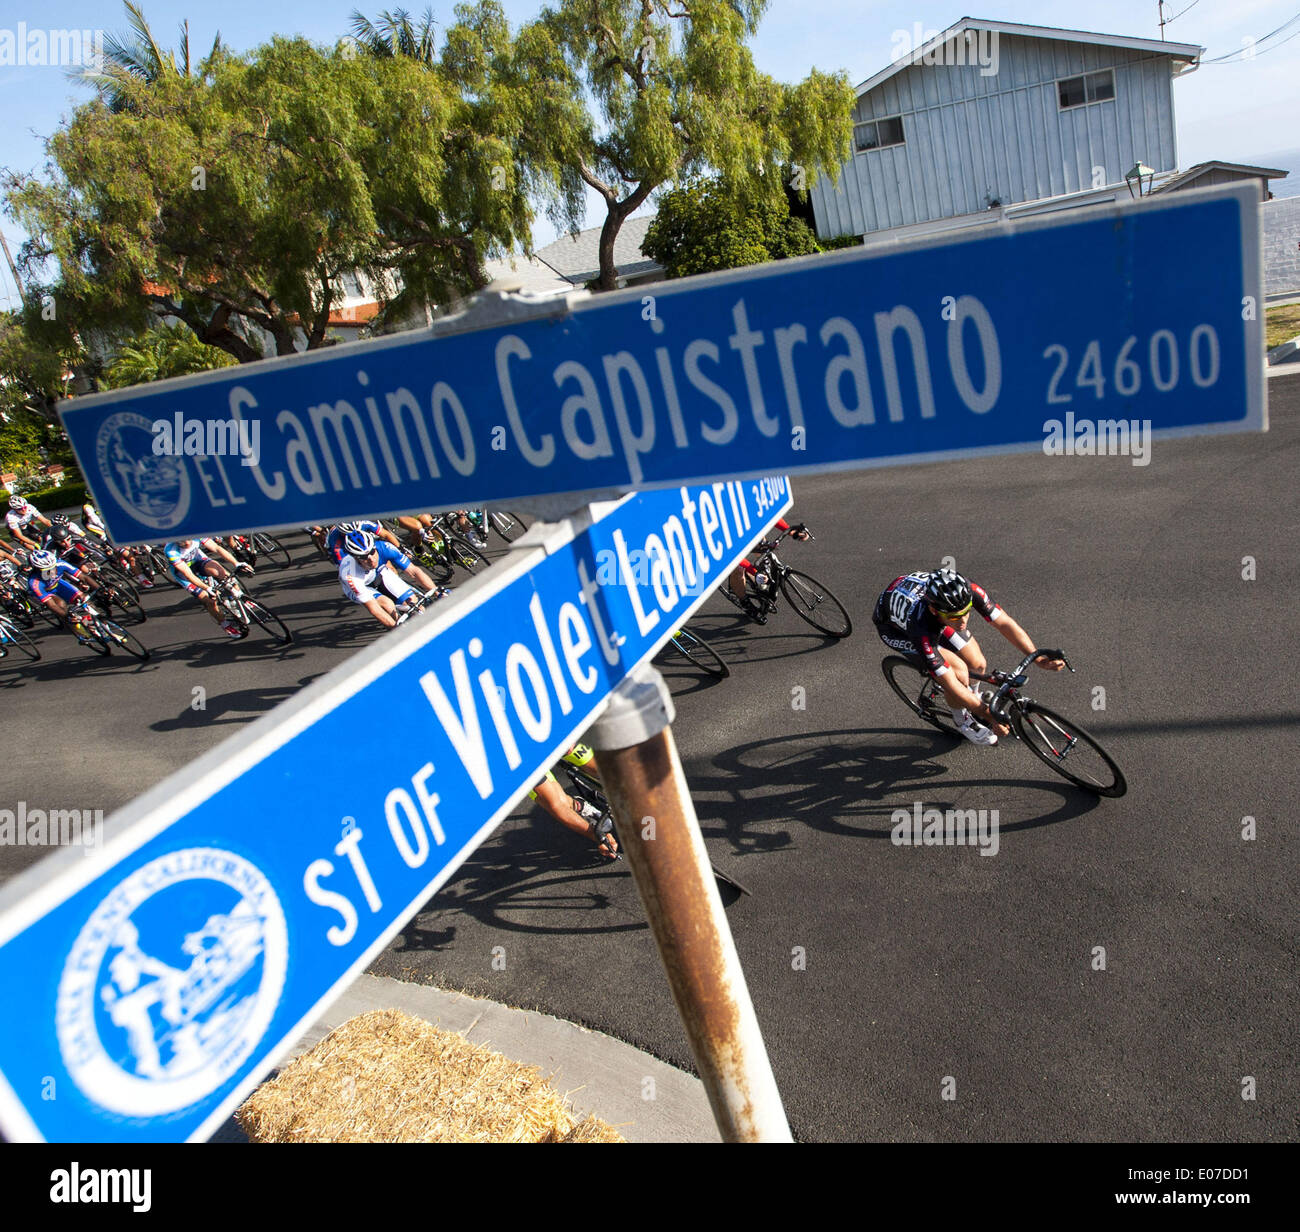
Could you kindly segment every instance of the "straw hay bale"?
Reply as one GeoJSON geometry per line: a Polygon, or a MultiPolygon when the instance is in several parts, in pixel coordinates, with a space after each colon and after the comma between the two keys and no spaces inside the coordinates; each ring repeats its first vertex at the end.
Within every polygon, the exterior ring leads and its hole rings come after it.
{"type": "Polygon", "coordinates": [[[536,1068],[515,1063],[484,1047],[400,1011],[373,1011],[351,1019],[256,1090],[235,1114],[238,1124],[252,1142],[623,1142],[623,1137],[594,1116],[577,1123],[565,1101],[536,1068]]]}

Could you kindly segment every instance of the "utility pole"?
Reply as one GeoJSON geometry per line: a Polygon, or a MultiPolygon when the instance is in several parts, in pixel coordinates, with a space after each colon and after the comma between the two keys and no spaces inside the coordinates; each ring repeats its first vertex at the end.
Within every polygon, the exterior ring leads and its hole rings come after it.
{"type": "Polygon", "coordinates": [[[1160,31],[1160,39],[1165,40],[1165,28],[1167,21],[1165,14],[1165,0],[1157,0],[1158,4],[1158,16],[1160,31]]]}
{"type": "Polygon", "coordinates": [[[0,247],[3,247],[3,252],[18,291],[20,303],[25,300],[25,296],[21,280],[6,239],[0,230],[0,247]]]}

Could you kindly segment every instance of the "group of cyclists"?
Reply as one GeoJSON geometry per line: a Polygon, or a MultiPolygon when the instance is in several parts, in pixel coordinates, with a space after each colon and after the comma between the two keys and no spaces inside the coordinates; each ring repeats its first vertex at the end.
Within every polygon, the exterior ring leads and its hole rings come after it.
{"type": "MultiPolygon", "coordinates": [[[[958,731],[975,745],[992,745],[1009,732],[971,681],[986,672],[986,660],[968,625],[974,610],[1020,652],[1031,655],[1036,647],[1024,629],[978,585],[949,568],[940,568],[897,576],[878,597],[871,617],[882,642],[936,681],[949,705],[958,731]]],[[[334,564],[344,598],[364,608],[382,627],[391,628],[417,604],[446,596],[450,588],[438,585],[410,555],[434,540],[433,518],[426,514],[396,518],[401,537],[375,519],[306,528],[317,548],[334,564]]],[[[48,518],[21,496],[12,496],[6,522],[16,549],[0,543],[0,587],[20,586],[68,623],[68,612],[93,595],[95,570],[91,540],[111,548],[102,522],[91,502],[82,507],[84,527],[61,514],[48,518]]],[[[216,539],[170,541],[162,547],[169,579],[195,597],[230,638],[246,637],[248,629],[223,618],[214,591],[231,573],[251,573],[253,568],[216,539]]],[[[559,825],[589,838],[608,859],[617,858],[618,848],[607,814],[599,815],[588,802],[566,793],[550,771],[529,794],[559,825]]],[[[486,545],[482,512],[463,510],[450,515],[449,525],[477,547],[486,545]]],[[[735,568],[726,582],[731,600],[754,615],[745,577],[755,569],[747,559],[735,568]]],[[[596,778],[593,754],[585,745],[574,745],[563,758],[596,778]]],[[[153,583],[128,550],[117,558],[143,588],[153,583]]],[[[798,539],[809,539],[807,527],[778,520],[777,527],[798,539]]],[[[1038,660],[1041,668],[1058,671],[1065,666],[1059,659],[1038,660]]]]}

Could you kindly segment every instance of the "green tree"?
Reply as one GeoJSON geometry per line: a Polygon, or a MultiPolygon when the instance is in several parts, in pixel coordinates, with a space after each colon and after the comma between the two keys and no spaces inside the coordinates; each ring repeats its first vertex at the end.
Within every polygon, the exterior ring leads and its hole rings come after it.
{"type": "Polygon", "coordinates": [[[824,170],[833,177],[850,155],[854,96],[845,74],[813,71],[798,85],[785,85],[756,70],[748,45],[766,8],[766,0],[560,0],[521,32],[521,67],[539,89],[557,89],[570,101],[567,109],[556,108],[539,135],[549,141],[555,160],[577,169],[583,182],[601,194],[607,210],[600,238],[600,290],[618,285],[613,246],[623,222],[663,184],[688,182],[703,174],[721,174],[743,202],[774,201],[784,189],[778,168],[791,168],[802,191],[824,170]]]}
{"type": "Polygon", "coordinates": [[[163,325],[123,345],[105,370],[103,384],[108,388],[113,389],[230,366],[236,362],[227,352],[200,342],[191,330],[181,325],[163,325]]]}
{"type": "MultiPolygon", "coordinates": [[[[406,11],[382,12],[374,22],[354,10],[351,36],[364,54],[382,60],[401,58],[418,65],[458,92],[466,114],[462,131],[473,134],[473,144],[462,152],[474,177],[465,181],[477,193],[492,192],[513,203],[540,201],[557,227],[574,232],[581,226],[585,207],[585,185],[572,151],[555,135],[573,131],[585,122],[585,107],[569,88],[569,74],[560,48],[542,27],[526,26],[515,38],[497,0],[482,0],[457,7],[458,21],[447,30],[442,52],[437,50],[431,11],[415,26],[406,11]]],[[[515,230],[523,248],[531,247],[531,210],[518,215],[515,230]]]]}
{"type": "Polygon", "coordinates": [[[328,318],[348,277],[362,273],[396,316],[411,304],[442,303],[485,283],[484,257],[528,240],[532,215],[524,176],[494,174],[514,153],[521,102],[495,109],[457,84],[465,65],[429,69],[408,57],[359,57],[353,44],[322,51],[301,39],[278,39],[243,58],[218,56],[206,77],[176,73],[118,82],[127,104],[115,112],[102,98],[83,105],[48,142],[48,179],[10,178],[6,207],[32,237],[20,254],[33,301],[48,302],[65,330],[93,330],[112,336],[138,334],[159,317],[180,319],[200,340],[244,361],[262,358],[256,331],[269,333],[278,355],[329,345],[328,318]]]}
{"type": "Polygon", "coordinates": [[[659,196],[658,211],[642,243],[642,250],[663,266],[669,279],[759,263],[821,251],[814,234],[802,220],[791,217],[785,195],[748,205],[738,200],[720,181],[712,180],[671,190],[659,196]]]}

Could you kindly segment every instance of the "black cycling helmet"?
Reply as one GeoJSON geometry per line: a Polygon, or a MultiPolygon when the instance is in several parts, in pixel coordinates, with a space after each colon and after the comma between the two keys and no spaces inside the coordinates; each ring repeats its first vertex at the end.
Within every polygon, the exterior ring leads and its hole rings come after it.
{"type": "Polygon", "coordinates": [[[926,602],[943,615],[960,616],[971,608],[973,600],[970,586],[964,577],[948,569],[941,569],[930,573],[926,591],[926,602]]]}

